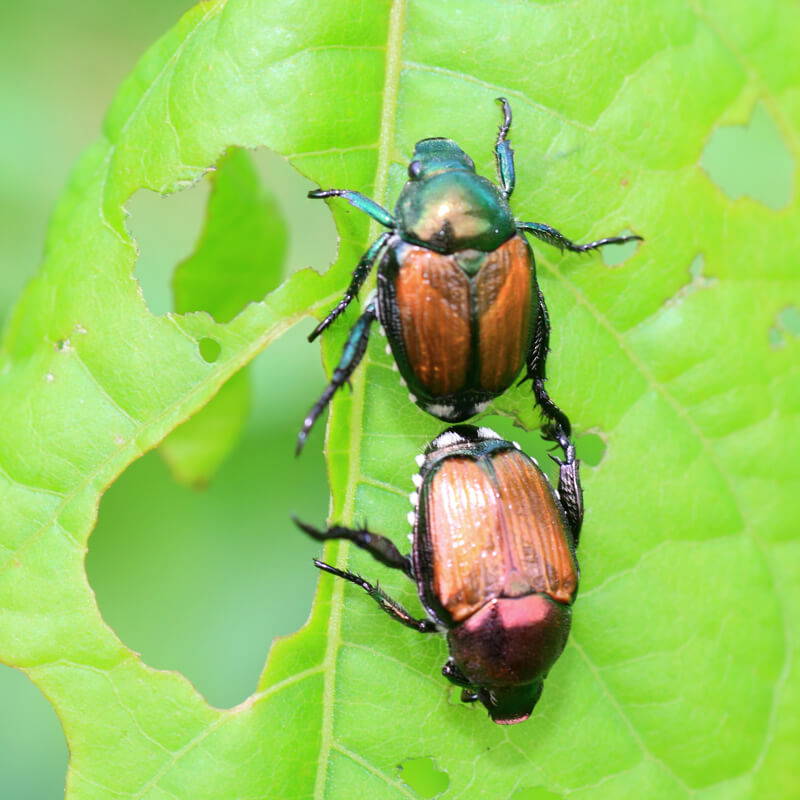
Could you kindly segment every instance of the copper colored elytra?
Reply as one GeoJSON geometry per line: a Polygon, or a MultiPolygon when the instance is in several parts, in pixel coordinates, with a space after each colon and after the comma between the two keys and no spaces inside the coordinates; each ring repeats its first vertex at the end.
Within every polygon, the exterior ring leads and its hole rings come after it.
{"type": "Polygon", "coordinates": [[[473,614],[490,599],[496,597],[518,597],[534,593],[544,593],[562,603],[571,604],[577,585],[577,569],[569,546],[566,523],[544,475],[516,451],[506,451],[480,463],[470,458],[452,458],[442,465],[432,478],[426,504],[426,528],[430,542],[434,592],[454,621],[460,622],[473,614]]]}
{"type": "Polygon", "coordinates": [[[435,438],[418,460],[420,470],[413,481],[417,491],[411,493],[412,553],[404,557],[389,539],[367,530],[335,526],[323,532],[301,523],[301,528],[317,540],[349,539],[385,565],[401,570],[414,580],[427,617],[418,620],[376,586],[356,574],[316,561],[318,567],[364,588],[391,617],[420,632],[446,632],[450,656],[443,668],[443,675],[463,689],[462,701],[482,701],[495,723],[510,724],[527,719],[539,697],[545,677],[566,644],[578,581],[578,570],[574,555],[582,517],[581,493],[574,448],[562,431],[556,434],[566,457],[560,464],[558,493],[553,489],[537,465],[515,445],[486,428],[454,426],[435,438]]]}
{"type": "Polygon", "coordinates": [[[524,363],[536,308],[532,301],[532,284],[529,246],[519,234],[483,257],[479,271],[471,277],[455,255],[443,255],[422,247],[405,248],[395,279],[395,297],[400,320],[400,329],[407,362],[428,394],[442,396],[473,391],[502,391],[520,371],[524,363]]]}

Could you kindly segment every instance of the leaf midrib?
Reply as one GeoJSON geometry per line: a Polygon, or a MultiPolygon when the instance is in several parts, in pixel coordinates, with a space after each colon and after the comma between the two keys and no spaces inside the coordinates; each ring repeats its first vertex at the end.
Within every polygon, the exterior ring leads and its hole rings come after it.
{"type": "MultiPolygon", "coordinates": [[[[388,180],[388,170],[395,137],[397,100],[402,62],[400,57],[405,24],[406,0],[393,0],[389,13],[385,63],[385,72],[374,187],[374,196],[380,202],[385,202],[388,180]]],[[[333,720],[338,655],[342,644],[342,618],[345,581],[336,581],[331,598],[327,644],[323,664],[324,676],[321,735],[314,794],[315,800],[321,800],[325,797],[330,756],[334,745],[333,720]]],[[[350,453],[343,508],[343,522],[351,523],[355,512],[355,498],[359,474],[366,377],[365,364],[352,379],[353,389],[351,403],[348,436],[350,453]]],[[[342,569],[346,566],[348,545],[342,542],[338,547],[336,564],[342,569]]],[[[370,241],[378,234],[378,223],[374,221],[369,226],[370,241]]],[[[380,775],[389,785],[397,786],[390,777],[379,771],[375,775],[380,775]]],[[[326,434],[326,450],[330,437],[329,428],[326,434]]]]}

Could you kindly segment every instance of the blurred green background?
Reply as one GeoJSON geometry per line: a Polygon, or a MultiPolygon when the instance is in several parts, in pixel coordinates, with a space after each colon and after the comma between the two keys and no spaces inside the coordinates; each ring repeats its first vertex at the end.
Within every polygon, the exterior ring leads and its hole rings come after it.
{"type": "MultiPolygon", "coordinates": [[[[320,524],[327,514],[328,496],[321,451],[323,426],[318,426],[301,461],[293,459],[294,436],[303,416],[324,383],[318,348],[305,343],[308,319],[258,358],[252,368],[254,394],[249,421],[241,441],[208,489],[199,493],[176,484],[158,452],[136,461],[107,492],[101,504],[87,559],[90,580],[106,622],[152,667],[181,670],[213,705],[230,707],[244,700],[254,689],[272,638],[294,632],[307,618],[317,578],[309,560],[320,548],[295,533],[288,516],[294,512],[320,524]]],[[[25,4],[2,3],[0,26],[0,323],[4,323],[14,300],[38,267],[49,216],[77,155],[98,136],[102,118],[116,88],[146,48],[193,4],[188,0],[83,0],[78,4],[57,0],[33,0],[25,4]]],[[[45,800],[62,797],[68,750],[57,718],[39,690],[20,672],[0,664],[0,799],[45,800]]],[[[172,267],[191,253],[203,222],[209,185],[205,182],[168,198],[141,191],[129,203],[129,224],[142,252],[136,272],[151,310],[160,314],[172,307],[169,283],[172,267]]],[[[326,207],[305,199],[309,186],[281,159],[265,152],[253,156],[263,180],[276,193],[290,232],[286,271],[310,265],[323,270],[335,255],[336,234],[326,207]]]]}

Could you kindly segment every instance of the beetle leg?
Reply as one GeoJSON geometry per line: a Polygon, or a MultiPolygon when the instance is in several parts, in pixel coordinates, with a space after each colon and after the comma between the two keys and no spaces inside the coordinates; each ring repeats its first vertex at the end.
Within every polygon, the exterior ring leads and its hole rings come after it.
{"type": "Polygon", "coordinates": [[[329,190],[314,190],[308,193],[309,199],[316,199],[332,197],[342,197],[349,203],[358,209],[365,212],[372,218],[385,227],[393,229],[397,226],[392,214],[374,201],[357,191],[337,189],[331,189],[329,190]]]}
{"type": "Polygon", "coordinates": [[[575,447],[562,429],[552,425],[549,432],[550,437],[560,445],[564,454],[563,460],[551,455],[551,459],[559,466],[559,472],[558,493],[573,535],[574,546],[578,545],[584,512],[582,490],[579,473],[579,461],[576,457],[575,447]]]}
{"type": "Polygon", "coordinates": [[[549,396],[544,386],[546,379],[546,359],[549,349],[549,340],[550,330],[549,317],[542,291],[538,288],[538,313],[535,333],[530,348],[527,359],[527,374],[523,380],[531,379],[533,386],[534,396],[543,413],[549,420],[554,422],[569,436],[571,429],[571,424],[568,418],[552,400],[549,396]]]}
{"type": "Polygon", "coordinates": [[[356,298],[361,287],[371,271],[372,267],[387,239],[392,235],[388,232],[383,232],[360,259],[354,270],[351,281],[341,300],[337,304],[317,326],[307,338],[309,342],[313,341],[345,310],[352,300],[356,298]]]}
{"type": "Polygon", "coordinates": [[[504,119],[499,129],[495,147],[495,155],[499,182],[500,182],[503,194],[506,198],[510,198],[515,188],[515,172],[513,151],[507,137],[512,120],[510,105],[506,98],[501,97],[496,99],[502,106],[504,119]]]}
{"type": "Polygon", "coordinates": [[[562,250],[566,249],[573,252],[584,252],[596,249],[611,244],[623,244],[630,241],[643,241],[643,237],[636,235],[630,235],[605,238],[584,244],[575,243],[551,226],[542,223],[528,222],[517,222],[516,227],[520,230],[531,234],[544,242],[562,250]]]}
{"type": "Polygon", "coordinates": [[[375,302],[370,302],[351,330],[338,365],[334,371],[330,382],[317,401],[306,416],[297,438],[296,455],[300,453],[311,429],[317,419],[328,404],[338,388],[345,384],[362,359],[368,342],[370,325],[377,319],[375,302]]]}
{"type": "Polygon", "coordinates": [[[443,676],[452,683],[460,687],[471,687],[471,682],[467,679],[456,665],[452,658],[449,658],[443,666],[441,671],[443,676]]]}
{"type": "Polygon", "coordinates": [[[365,528],[355,529],[339,526],[334,526],[324,531],[319,530],[293,517],[294,523],[303,531],[312,538],[318,541],[325,541],[333,539],[344,539],[352,542],[362,549],[366,551],[378,561],[388,567],[401,570],[408,576],[413,578],[410,558],[401,554],[393,542],[386,537],[372,533],[365,528]]]}
{"type": "Polygon", "coordinates": [[[398,603],[383,592],[378,585],[373,585],[358,575],[352,572],[340,570],[324,562],[315,559],[314,563],[318,568],[331,574],[342,578],[364,589],[378,604],[386,613],[400,623],[421,633],[430,633],[438,631],[435,623],[429,619],[417,619],[413,617],[398,603]]]}

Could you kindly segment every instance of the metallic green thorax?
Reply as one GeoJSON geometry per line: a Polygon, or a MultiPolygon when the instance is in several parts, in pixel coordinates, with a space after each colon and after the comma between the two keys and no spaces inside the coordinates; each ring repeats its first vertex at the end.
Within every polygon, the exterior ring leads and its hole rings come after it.
{"type": "Polygon", "coordinates": [[[426,139],[417,143],[409,171],[410,180],[404,186],[395,209],[395,216],[399,232],[406,241],[423,245],[440,253],[452,253],[467,249],[491,252],[516,233],[515,222],[506,199],[493,183],[475,173],[472,159],[450,139],[426,139]]]}

